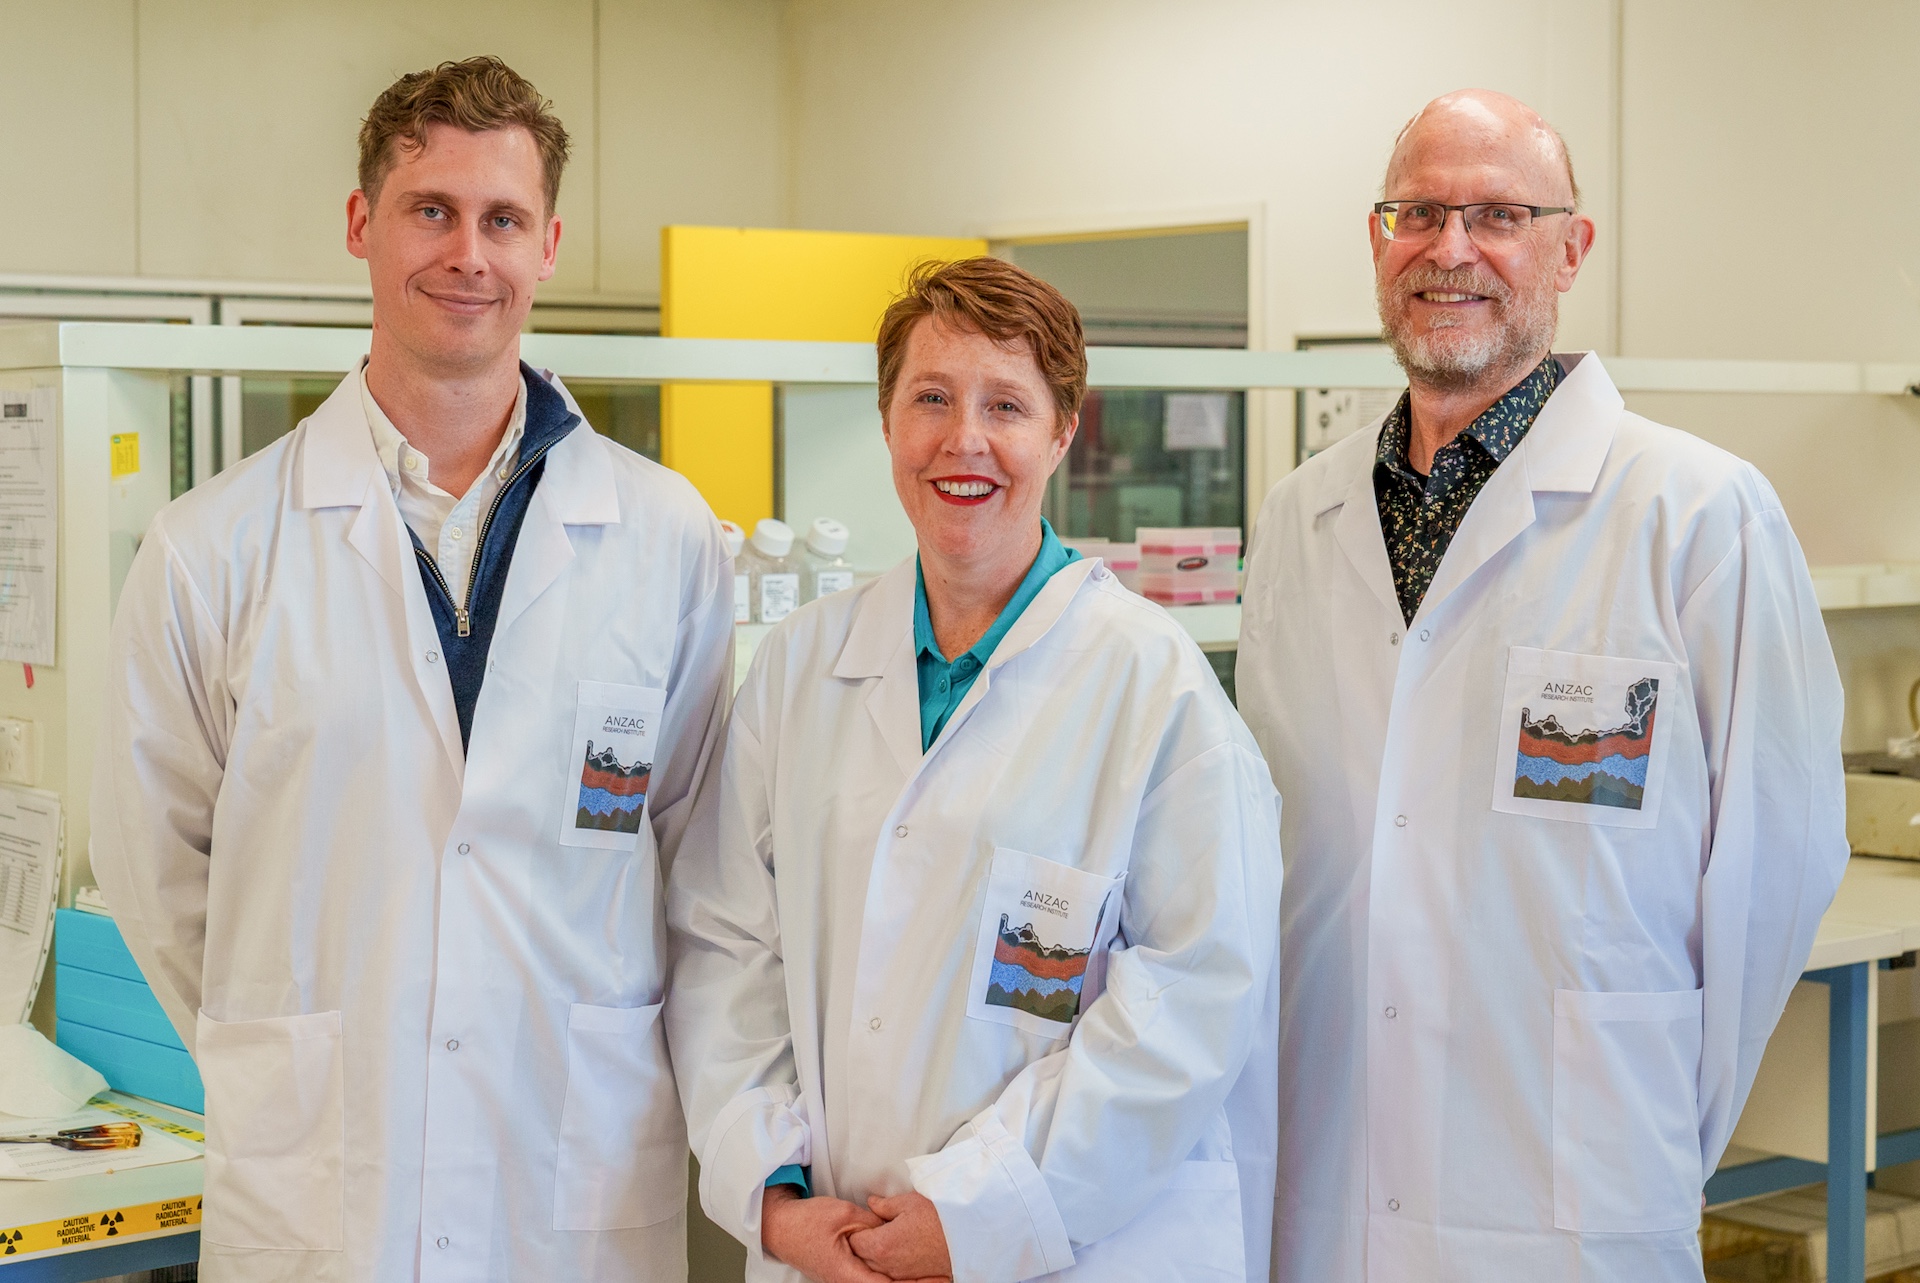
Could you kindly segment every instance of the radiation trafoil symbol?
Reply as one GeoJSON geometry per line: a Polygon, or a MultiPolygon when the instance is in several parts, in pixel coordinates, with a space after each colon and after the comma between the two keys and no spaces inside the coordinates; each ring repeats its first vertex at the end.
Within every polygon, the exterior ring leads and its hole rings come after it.
{"type": "Polygon", "coordinates": [[[116,1236],[119,1232],[117,1226],[124,1221],[124,1215],[118,1211],[110,1214],[103,1213],[99,1227],[105,1229],[107,1236],[116,1236]]]}
{"type": "Polygon", "coordinates": [[[25,1237],[23,1231],[16,1229],[9,1234],[0,1234],[0,1242],[5,1242],[4,1252],[0,1252],[0,1255],[7,1255],[16,1254],[19,1250],[16,1245],[25,1237]]]}

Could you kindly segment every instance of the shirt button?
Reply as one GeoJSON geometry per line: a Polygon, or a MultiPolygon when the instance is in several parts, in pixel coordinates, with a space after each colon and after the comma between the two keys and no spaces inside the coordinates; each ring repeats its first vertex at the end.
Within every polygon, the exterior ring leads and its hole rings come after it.
{"type": "Polygon", "coordinates": [[[410,455],[404,459],[404,466],[407,471],[417,471],[418,467],[418,461],[416,457],[410,455]]]}
{"type": "MultiPolygon", "coordinates": [[[[1400,1202],[1396,1199],[1389,1199],[1387,1205],[1389,1210],[1396,1212],[1400,1209],[1400,1202]]],[[[442,1240],[443,1245],[446,1240],[442,1240]]]]}
{"type": "Polygon", "coordinates": [[[441,1249],[447,1249],[450,1245],[450,1239],[445,1236],[441,1236],[436,1241],[436,1246],[441,1249]]]}
{"type": "Polygon", "coordinates": [[[438,652],[429,650],[425,655],[427,662],[432,663],[436,663],[439,658],[438,652]]]}
{"type": "Polygon", "coordinates": [[[471,847],[469,843],[462,842],[457,848],[459,853],[463,855],[470,854],[471,847]]]}
{"type": "Polygon", "coordinates": [[[1406,827],[1408,820],[1405,815],[1397,815],[1394,822],[1396,826],[1402,828],[1406,827]]]}
{"type": "Polygon", "coordinates": [[[897,825],[894,831],[894,835],[898,838],[904,838],[908,836],[909,830],[907,826],[903,825],[897,825]]]}
{"type": "Polygon", "coordinates": [[[446,1049],[450,1052],[458,1051],[460,1044],[459,1039],[450,1039],[445,1043],[446,1049]]]}
{"type": "Polygon", "coordinates": [[[1400,640],[1400,635],[1397,631],[1390,634],[1389,643],[1392,645],[1397,646],[1400,640]]]}
{"type": "Polygon", "coordinates": [[[1393,1019],[1397,1017],[1397,1009],[1392,1006],[1387,1006],[1384,1010],[1384,1014],[1387,1019],[1393,1019]]]}
{"type": "Polygon", "coordinates": [[[942,678],[938,684],[938,689],[943,692],[948,690],[949,686],[948,679],[942,678]]]}
{"type": "Polygon", "coordinates": [[[881,1029],[883,1024],[882,1019],[878,1017],[870,1018],[869,1025],[870,1030],[877,1031],[881,1029]]]}
{"type": "Polygon", "coordinates": [[[499,480],[505,481],[509,478],[510,472],[508,468],[504,466],[496,474],[499,480]]]}
{"type": "Polygon", "coordinates": [[[1422,629],[1419,635],[1421,641],[1426,642],[1430,640],[1431,634],[1430,630],[1426,629],[1422,629]]]}
{"type": "Polygon", "coordinates": [[[461,538],[462,532],[459,527],[452,527],[449,532],[452,539],[457,540],[461,538]]]}

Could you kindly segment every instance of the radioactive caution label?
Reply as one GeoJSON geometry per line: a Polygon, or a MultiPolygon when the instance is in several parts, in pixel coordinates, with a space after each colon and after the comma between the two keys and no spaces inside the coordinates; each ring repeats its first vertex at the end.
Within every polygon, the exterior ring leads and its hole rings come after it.
{"type": "Polygon", "coordinates": [[[201,1223],[203,1201],[199,1195],[9,1228],[0,1228],[0,1258],[70,1249],[120,1238],[186,1230],[201,1223]]]}

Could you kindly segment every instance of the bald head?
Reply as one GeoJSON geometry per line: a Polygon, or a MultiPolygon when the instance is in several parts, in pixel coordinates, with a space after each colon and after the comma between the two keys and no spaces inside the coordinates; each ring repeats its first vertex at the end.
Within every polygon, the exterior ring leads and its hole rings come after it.
{"type": "Polygon", "coordinates": [[[1383,194],[1388,198],[1437,195],[1429,192],[1402,192],[1396,185],[1410,174],[1436,162],[1510,171],[1514,179],[1533,190],[1509,192],[1504,198],[1526,203],[1577,206],[1579,194],[1565,140],[1535,111],[1518,100],[1493,90],[1467,89],[1445,94],[1424,106],[1400,132],[1387,168],[1383,194]]]}

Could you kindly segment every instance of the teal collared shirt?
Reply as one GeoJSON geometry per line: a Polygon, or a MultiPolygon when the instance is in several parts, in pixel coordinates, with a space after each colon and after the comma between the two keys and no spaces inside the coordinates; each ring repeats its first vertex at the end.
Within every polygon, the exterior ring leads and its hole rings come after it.
{"type": "Polygon", "coordinates": [[[950,662],[940,651],[930,619],[923,576],[916,558],[916,587],[914,623],[923,753],[932,745],[1008,631],[1054,574],[1081,556],[1060,543],[1048,522],[1042,517],[1042,543],[1035,560],[1017,590],[986,633],[969,650],[950,662]]]}

